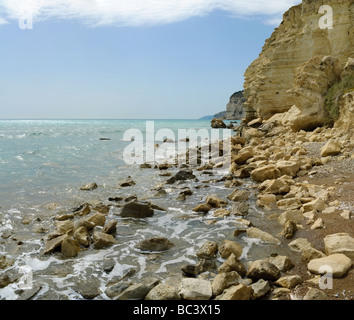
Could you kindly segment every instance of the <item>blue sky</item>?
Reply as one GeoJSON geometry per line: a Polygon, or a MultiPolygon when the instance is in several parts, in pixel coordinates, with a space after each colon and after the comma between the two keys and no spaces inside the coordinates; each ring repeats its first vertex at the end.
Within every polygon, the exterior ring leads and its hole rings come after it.
{"type": "MultiPolygon", "coordinates": [[[[284,9],[284,2],[281,10],[273,0],[263,9],[256,6],[256,1],[246,13],[242,6],[228,10],[219,6],[208,8],[214,0],[196,0],[198,7],[183,7],[180,11],[162,7],[160,0],[149,0],[158,2],[151,13],[132,7],[117,8],[109,0],[104,7],[107,11],[94,10],[87,12],[80,6],[70,9],[58,7],[36,11],[36,7],[30,9],[33,16],[32,29],[22,30],[18,25],[23,13],[15,11],[6,0],[0,0],[0,118],[29,118],[33,119],[70,118],[180,118],[197,118],[224,110],[231,94],[243,87],[244,73],[248,65],[258,57],[266,38],[270,36],[284,9]]],[[[287,1],[293,5],[299,1],[287,1]]]]}

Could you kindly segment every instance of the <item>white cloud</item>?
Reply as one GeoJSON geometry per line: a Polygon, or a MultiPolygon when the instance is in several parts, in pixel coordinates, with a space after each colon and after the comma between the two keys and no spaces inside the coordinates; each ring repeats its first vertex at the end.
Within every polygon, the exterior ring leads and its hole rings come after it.
{"type": "Polygon", "coordinates": [[[33,14],[33,23],[45,19],[77,19],[82,21],[91,25],[115,25],[134,26],[163,24],[181,21],[196,16],[203,16],[208,14],[215,10],[221,10],[226,11],[237,17],[265,16],[264,18],[265,22],[281,20],[282,14],[290,7],[301,2],[301,0],[0,0],[0,23],[13,20],[25,19],[28,14],[33,14]]]}

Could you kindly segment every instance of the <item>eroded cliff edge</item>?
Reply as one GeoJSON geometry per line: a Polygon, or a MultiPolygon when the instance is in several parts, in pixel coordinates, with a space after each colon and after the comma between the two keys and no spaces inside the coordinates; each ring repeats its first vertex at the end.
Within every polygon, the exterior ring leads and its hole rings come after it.
{"type": "Polygon", "coordinates": [[[294,130],[310,130],[324,124],[332,123],[340,129],[348,131],[354,127],[354,84],[354,0],[305,0],[300,4],[293,7],[284,14],[282,23],[266,41],[260,56],[246,69],[244,87],[247,100],[245,104],[248,112],[254,111],[265,120],[276,114],[291,111],[287,119],[294,130]],[[333,13],[333,29],[322,28],[319,20],[332,12],[320,10],[322,6],[329,6],[333,13]],[[333,107],[327,100],[332,99],[333,107]],[[331,110],[332,107],[339,110],[331,110]],[[334,91],[338,87],[338,92],[334,91]]]}

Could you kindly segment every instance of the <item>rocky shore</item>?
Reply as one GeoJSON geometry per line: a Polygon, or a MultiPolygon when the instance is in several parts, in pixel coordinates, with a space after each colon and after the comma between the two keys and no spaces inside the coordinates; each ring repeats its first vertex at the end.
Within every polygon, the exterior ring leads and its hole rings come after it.
{"type": "MultiPolygon", "coordinates": [[[[237,134],[231,138],[231,154],[232,162],[230,171],[217,181],[223,181],[228,191],[223,197],[211,194],[195,205],[193,211],[201,216],[211,212],[215,219],[206,221],[210,226],[231,217],[240,225],[228,238],[220,242],[211,240],[201,242],[199,250],[195,252],[196,264],[184,264],[180,270],[167,278],[151,277],[136,278],[134,268],[127,269],[122,276],[109,279],[103,293],[96,277],[72,285],[78,296],[85,299],[146,300],[225,300],[276,299],[295,300],[353,299],[354,288],[352,260],[354,256],[353,220],[354,196],[354,142],[351,136],[326,127],[319,128],[312,132],[294,132],[274,121],[264,121],[258,119],[243,127],[242,136],[237,134]],[[244,235],[259,242],[272,245],[272,252],[261,259],[250,261],[243,256],[244,247],[239,242],[244,235]],[[250,198],[256,200],[263,215],[248,217],[250,198]]],[[[38,260],[54,256],[59,259],[71,261],[113,246],[124,240],[117,236],[117,230],[121,227],[110,213],[111,208],[119,209],[119,217],[149,221],[156,211],[163,212],[168,211],[149,201],[144,201],[134,196],[108,198],[106,202],[84,203],[68,212],[53,216],[48,218],[52,225],[51,230],[37,230],[37,234],[43,234],[38,251],[38,260]]],[[[144,170],[159,170],[162,181],[159,187],[151,186],[161,198],[167,195],[166,188],[179,189],[178,201],[184,202],[195,191],[183,186],[183,182],[196,180],[197,172],[206,172],[219,164],[210,163],[202,166],[183,165],[179,168],[171,165],[152,166],[147,164],[140,167],[144,170]],[[172,175],[172,169],[177,169],[177,173],[172,175]]],[[[177,245],[165,237],[153,236],[139,243],[136,247],[143,254],[164,254],[177,245]]],[[[0,258],[0,288],[5,288],[21,280],[21,274],[14,268],[15,260],[3,254],[0,258]]],[[[36,295],[43,290],[40,279],[35,277],[33,287],[16,291],[19,299],[36,299],[36,295]]],[[[108,274],[114,267],[113,259],[103,259],[102,269],[108,274]]],[[[118,188],[128,188],[135,185],[133,178],[129,177],[117,184],[118,188]]],[[[21,247],[21,241],[12,234],[1,234],[3,241],[17,241],[17,246],[21,247]]],[[[98,188],[97,184],[91,183],[81,187],[82,192],[90,193],[98,188]]],[[[62,278],[60,273],[69,271],[57,270],[53,273],[62,278]]],[[[196,181],[196,190],[205,183],[196,181]]],[[[28,221],[23,220],[22,224],[27,225],[28,221]]]]}

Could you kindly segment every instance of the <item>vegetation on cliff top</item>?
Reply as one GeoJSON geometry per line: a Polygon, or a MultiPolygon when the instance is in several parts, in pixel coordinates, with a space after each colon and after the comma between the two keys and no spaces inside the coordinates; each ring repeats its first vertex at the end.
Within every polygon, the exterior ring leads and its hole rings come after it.
{"type": "Polygon", "coordinates": [[[339,82],[333,85],[327,92],[325,98],[324,108],[327,114],[328,118],[328,123],[333,125],[336,120],[338,120],[340,114],[340,110],[339,103],[342,96],[346,93],[354,90],[354,75],[352,74],[344,78],[339,82]]]}

